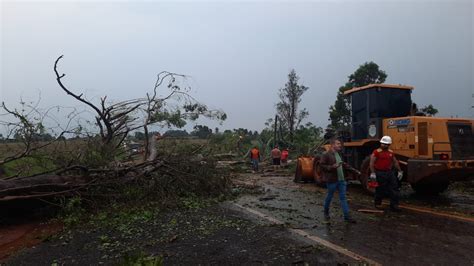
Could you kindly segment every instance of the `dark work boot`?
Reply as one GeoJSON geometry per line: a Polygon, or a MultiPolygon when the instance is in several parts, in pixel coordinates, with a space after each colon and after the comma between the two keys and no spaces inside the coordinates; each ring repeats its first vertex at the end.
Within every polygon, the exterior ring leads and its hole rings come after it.
{"type": "Polygon", "coordinates": [[[329,210],[324,210],[324,216],[325,220],[329,220],[330,219],[329,210]]]}
{"type": "Polygon", "coordinates": [[[357,221],[352,218],[348,217],[346,218],[344,218],[344,220],[346,223],[350,223],[355,224],[356,222],[357,221]]]}

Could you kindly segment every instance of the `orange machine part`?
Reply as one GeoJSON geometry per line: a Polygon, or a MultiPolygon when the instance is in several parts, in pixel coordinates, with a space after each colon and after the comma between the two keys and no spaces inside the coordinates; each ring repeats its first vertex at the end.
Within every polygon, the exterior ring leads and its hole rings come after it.
{"type": "Polygon", "coordinates": [[[298,158],[299,162],[299,163],[301,166],[302,173],[302,177],[309,178],[313,178],[313,173],[314,157],[306,156],[298,158]]]}

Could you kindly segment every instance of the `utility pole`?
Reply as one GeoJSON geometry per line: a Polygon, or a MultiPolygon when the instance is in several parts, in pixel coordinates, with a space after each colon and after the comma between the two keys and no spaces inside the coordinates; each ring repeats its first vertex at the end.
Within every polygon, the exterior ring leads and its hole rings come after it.
{"type": "Polygon", "coordinates": [[[474,92],[472,95],[472,100],[471,111],[473,118],[474,116],[474,92]]]}
{"type": "Polygon", "coordinates": [[[275,115],[274,131],[273,146],[272,148],[276,146],[277,140],[277,129],[278,119],[278,115],[275,115]]]}

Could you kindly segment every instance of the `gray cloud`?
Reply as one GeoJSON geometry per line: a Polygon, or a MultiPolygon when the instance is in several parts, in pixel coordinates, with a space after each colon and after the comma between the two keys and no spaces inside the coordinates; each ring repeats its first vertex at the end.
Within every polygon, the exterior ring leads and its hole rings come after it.
{"type": "Polygon", "coordinates": [[[389,74],[387,82],[414,85],[413,99],[420,105],[433,103],[440,111],[440,115],[472,117],[473,71],[473,5],[471,1],[297,2],[198,2],[194,3],[140,2],[34,2],[2,2],[1,37],[1,100],[14,105],[21,96],[34,99],[40,89],[42,97],[42,105],[78,105],[61,92],[55,82],[51,66],[58,55],[66,55],[60,67],[67,74],[66,82],[77,91],[84,91],[89,99],[105,95],[115,100],[141,96],[152,87],[156,72],[167,70],[191,75],[189,82],[194,88],[193,95],[213,107],[224,109],[230,115],[223,128],[243,127],[260,130],[266,118],[273,117],[278,89],[285,84],[290,69],[295,68],[303,83],[310,88],[301,104],[310,111],[309,121],[325,127],[328,116],[328,106],[334,102],[337,89],[358,66],[366,61],[374,61],[389,74]]]}

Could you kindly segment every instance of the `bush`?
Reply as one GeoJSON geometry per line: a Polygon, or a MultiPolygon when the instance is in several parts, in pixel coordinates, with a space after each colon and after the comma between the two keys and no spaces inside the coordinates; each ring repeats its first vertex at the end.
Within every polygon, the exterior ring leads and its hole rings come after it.
{"type": "Polygon", "coordinates": [[[124,256],[120,265],[125,266],[159,266],[163,265],[163,259],[162,257],[152,256],[147,255],[143,252],[137,252],[133,254],[128,254],[124,256]]]}

